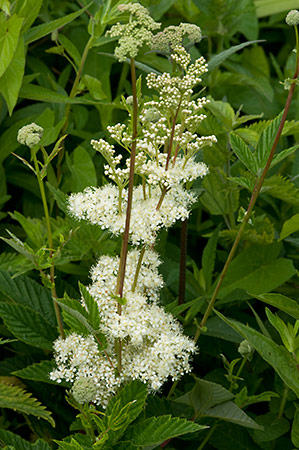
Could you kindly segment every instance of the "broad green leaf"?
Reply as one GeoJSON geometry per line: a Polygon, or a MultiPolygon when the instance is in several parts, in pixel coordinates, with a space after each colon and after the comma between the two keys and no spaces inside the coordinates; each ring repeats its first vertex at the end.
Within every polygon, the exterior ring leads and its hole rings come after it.
{"type": "Polygon", "coordinates": [[[82,79],[84,83],[89,91],[92,97],[96,100],[102,100],[106,98],[107,98],[107,96],[103,90],[101,81],[96,78],[86,74],[87,75],[84,75],[82,79]]]}
{"type": "Polygon", "coordinates": [[[206,428],[206,427],[189,421],[184,419],[177,418],[173,418],[169,415],[164,416],[160,416],[156,418],[150,418],[140,422],[137,424],[130,427],[125,435],[125,439],[131,441],[134,445],[139,446],[159,445],[166,440],[169,439],[186,434],[195,432],[206,428]]]}
{"type": "Polygon", "coordinates": [[[256,175],[258,167],[256,159],[254,155],[249,148],[242,138],[241,138],[236,134],[231,132],[230,137],[230,143],[233,150],[241,162],[246,166],[249,171],[256,175]]]}
{"type": "Polygon", "coordinates": [[[119,408],[123,408],[130,402],[132,402],[127,412],[127,419],[124,424],[124,428],[120,428],[119,430],[115,431],[110,431],[108,439],[106,442],[107,446],[113,445],[118,439],[120,439],[128,425],[136,419],[140,414],[142,410],[146,400],[148,393],[146,385],[140,381],[136,380],[131,382],[122,388],[117,395],[111,398],[107,407],[106,412],[107,416],[111,415],[113,409],[119,400],[119,408]]]}
{"type": "Polygon", "coordinates": [[[294,359],[286,349],[278,345],[271,339],[267,337],[255,330],[243,324],[231,319],[228,319],[217,311],[217,315],[243,336],[250,343],[266,362],[270,364],[289,388],[293,390],[298,398],[299,394],[299,381],[297,365],[294,359]]]}
{"type": "Polygon", "coordinates": [[[272,121],[271,121],[269,125],[265,128],[260,137],[254,155],[256,159],[258,168],[261,170],[263,170],[269,156],[276,135],[281,121],[282,113],[281,113],[272,121]]]}
{"type": "Polygon", "coordinates": [[[211,58],[211,59],[208,64],[208,74],[219,66],[228,58],[233,54],[242,49],[252,44],[263,42],[262,40],[252,40],[254,41],[250,41],[237,45],[233,46],[211,58]]]}
{"type": "Polygon", "coordinates": [[[209,239],[204,249],[202,257],[202,271],[205,283],[206,292],[210,288],[212,280],[212,276],[214,269],[216,253],[217,242],[218,240],[219,228],[217,228],[209,239]]]}
{"type": "Polygon", "coordinates": [[[22,25],[24,19],[19,17],[15,13],[7,19],[3,13],[0,16],[0,76],[1,78],[10,64],[15,54],[18,44],[20,32],[22,25]]]}
{"type": "Polygon", "coordinates": [[[43,0],[24,0],[21,2],[17,2],[17,6],[16,11],[19,17],[23,17],[24,21],[22,27],[22,33],[25,33],[30,27],[38,16],[40,10],[43,2],[43,0]]]}
{"type": "Polygon", "coordinates": [[[207,329],[204,333],[205,336],[210,336],[225,340],[239,344],[241,344],[240,343],[242,339],[238,333],[230,327],[218,317],[214,316],[209,318],[206,325],[207,329]]]}
{"type": "Polygon", "coordinates": [[[294,339],[285,323],[284,322],[278,315],[274,314],[267,308],[266,309],[266,314],[268,319],[272,326],[276,329],[280,336],[287,350],[291,353],[294,351],[294,339]]]}
{"type": "Polygon", "coordinates": [[[10,445],[11,446],[17,450],[51,450],[51,448],[48,443],[40,439],[39,439],[33,443],[31,443],[17,435],[9,431],[4,429],[0,429],[0,441],[6,445],[10,445]]]}
{"type": "MultiPolygon", "coordinates": [[[[49,376],[50,372],[55,368],[54,364],[50,361],[46,360],[39,363],[35,363],[22,369],[12,372],[12,374],[18,377],[30,380],[42,382],[57,385],[57,382],[51,380],[49,376]]],[[[69,383],[65,382],[61,382],[59,385],[68,387],[69,383]]]]}
{"type": "Polygon", "coordinates": [[[286,11],[288,11],[292,9],[296,9],[298,6],[298,2],[295,0],[284,0],[283,2],[280,0],[255,0],[256,12],[258,18],[269,16],[286,11]]]}
{"type": "Polygon", "coordinates": [[[32,394],[27,392],[20,388],[16,386],[12,386],[0,383],[0,408],[8,408],[24,414],[30,414],[43,419],[47,421],[55,428],[55,422],[51,416],[51,412],[47,411],[45,407],[36,399],[31,396],[32,394]]]}
{"type": "Polygon", "coordinates": [[[292,425],[291,436],[292,443],[297,447],[299,447],[299,414],[298,405],[296,404],[295,403],[296,409],[292,425]]]}
{"type": "Polygon", "coordinates": [[[235,114],[233,109],[228,102],[210,100],[208,104],[207,105],[207,109],[211,111],[214,116],[223,124],[228,131],[232,130],[235,118],[235,114]]]}
{"type": "Polygon", "coordinates": [[[295,232],[299,231],[299,214],[295,214],[295,215],[291,217],[291,218],[284,222],[280,235],[280,239],[278,240],[282,240],[284,239],[291,234],[295,232]]]}
{"type": "Polygon", "coordinates": [[[35,347],[51,350],[53,341],[57,338],[56,330],[48,324],[40,314],[27,307],[17,304],[2,303],[0,305],[0,315],[8,329],[20,340],[35,347]]]}
{"type": "Polygon", "coordinates": [[[33,310],[39,313],[48,323],[54,327],[57,326],[56,318],[50,291],[37,283],[29,277],[24,276],[20,276],[16,278],[12,278],[8,271],[0,270],[0,292],[1,298],[9,299],[13,303],[15,303],[30,307],[33,310]]]}
{"type": "Polygon", "coordinates": [[[99,102],[92,99],[88,100],[81,96],[82,97],[71,98],[58,92],[46,88],[35,84],[22,84],[19,94],[19,97],[31,100],[51,103],[72,104],[96,104],[99,102]]]}
{"type": "Polygon", "coordinates": [[[35,219],[27,218],[17,211],[10,214],[12,218],[19,222],[22,227],[31,241],[37,248],[41,248],[46,242],[46,230],[44,225],[40,219],[35,219]]]}
{"type": "Polygon", "coordinates": [[[291,147],[280,152],[274,155],[273,159],[271,163],[271,168],[273,167],[282,161],[290,155],[294,153],[299,147],[298,145],[294,145],[296,146],[291,147]]]}
{"type": "Polygon", "coordinates": [[[264,429],[263,431],[255,430],[253,433],[253,437],[256,442],[260,443],[267,442],[271,443],[277,439],[281,436],[289,431],[290,426],[289,421],[284,418],[278,418],[275,414],[271,413],[267,413],[267,414],[257,417],[257,421],[262,425],[264,429]]]}
{"type": "Polygon", "coordinates": [[[6,102],[8,109],[10,115],[11,115],[15,106],[16,105],[23,78],[25,65],[25,51],[23,38],[20,38],[17,45],[13,58],[6,70],[4,74],[0,77],[0,92],[3,96],[6,102]]]}
{"type": "Polygon", "coordinates": [[[186,404],[193,407],[196,413],[202,415],[208,410],[218,404],[226,402],[234,398],[233,394],[222,386],[218,384],[205,380],[194,377],[195,381],[195,384],[192,390],[180,397],[175,399],[175,402],[186,404]]]}
{"type": "Polygon", "coordinates": [[[295,270],[291,260],[284,258],[277,258],[281,249],[280,245],[274,244],[266,246],[253,246],[239,254],[232,262],[225,277],[218,295],[218,298],[222,299],[235,289],[242,289],[250,291],[254,294],[260,294],[271,291],[285,282],[295,274],[295,270]]]}
{"type": "Polygon", "coordinates": [[[275,293],[262,294],[258,295],[249,293],[253,296],[252,297],[256,298],[285,312],[295,319],[299,319],[299,307],[298,302],[294,300],[287,297],[281,294],[275,293]]]}
{"type": "Polygon", "coordinates": [[[264,428],[259,425],[253,420],[232,401],[228,401],[217,405],[205,411],[204,416],[212,417],[230,422],[242,426],[253,429],[258,429],[260,430],[264,428]]]}
{"type": "Polygon", "coordinates": [[[95,330],[98,330],[100,325],[100,315],[98,305],[96,301],[90,294],[86,287],[79,282],[79,289],[81,294],[83,298],[88,311],[88,319],[90,323],[95,330]]]}
{"type": "Polygon", "coordinates": [[[48,23],[43,24],[32,28],[27,31],[24,36],[25,38],[25,43],[28,44],[33,42],[47,35],[69,23],[81,15],[91,4],[90,3],[84,7],[84,8],[48,23]]]}
{"type": "Polygon", "coordinates": [[[88,152],[84,147],[78,146],[72,154],[73,159],[67,155],[66,159],[68,167],[71,172],[72,177],[70,181],[72,188],[72,192],[77,192],[81,191],[88,186],[97,186],[97,177],[96,172],[93,161],[88,152]]]}

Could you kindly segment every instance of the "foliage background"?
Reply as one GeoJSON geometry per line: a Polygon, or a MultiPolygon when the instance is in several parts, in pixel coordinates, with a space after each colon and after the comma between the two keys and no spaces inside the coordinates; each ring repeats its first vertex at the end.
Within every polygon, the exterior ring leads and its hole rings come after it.
{"type": "MultiPolygon", "coordinates": [[[[2,348],[0,403],[2,410],[0,426],[1,447],[48,449],[47,444],[34,441],[39,437],[55,449],[53,439],[60,440],[67,436],[75,417],[73,410],[64,400],[65,388],[49,384],[47,374],[51,365],[51,348],[57,332],[49,288],[43,284],[36,266],[48,268],[46,223],[36,178],[19,158],[30,159],[29,150],[16,141],[17,129],[33,121],[44,128],[43,145],[51,150],[57,139],[67,133],[63,151],[48,164],[47,188],[54,242],[57,293],[61,298],[66,290],[72,298],[79,298],[78,281],[89,284],[89,270],[100,255],[119,252],[120,242],[94,226],[76,222],[64,213],[66,194],[105,183],[102,157],[91,148],[89,140],[106,136],[107,125],[126,120],[126,113],[120,101],[121,95],[131,95],[127,64],[120,65],[113,57],[114,43],[104,37],[105,29],[117,21],[114,2],[96,0],[92,3],[53,0],[17,1],[12,5],[6,0],[1,2],[0,59],[0,164],[0,248],[0,304],[2,348]],[[93,31],[95,37],[84,62],[86,47],[91,31],[91,15],[95,18],[93,31]],[[25,400],[21,388],[33,394],[32,400],[25,400]],[[25,439],[26,443],[9,434],[7,430],[25,439]],[[75,68],[83,72],[77,80],[75,68]],[[18,394],[23,398],[15,403],[18,394]]],[[[246,410],[247,416],[235,415],[232,409],[224,407],[224,398],[200,411],[196,402],[208,397],[215,386],[202,384],[191,375],[183,378],[170,400],[166,398],[171,388],[171,382],[158,396],[149,396],[143,416],[148,418],[165,414],[191,419],[193,406],[200,424],[210,426],[209,430],[186,435],[169,443],[167,448],[206,449],[231,449],[234,445],[246,449],[299,448],[299,420],[298,409],[299,381],[295,368],[296,346],[288,348],[285,330],[278,332],[279,321],[265,312],[265,302],[279,309],[280,319],[293,325],[299,317],[298,299],[299,197],[299,152],[290,151],[287,157],[271,169],[257,204],[252,222],[246,229],[237,256],[230,268],[219,295],[216,306],[233,328],[219,316],[213,315],[199,341],[200,352],[193,361],[193,374],[198,378],[220,385],[237,396],[234,403],[246,410]],[[244,337],[257,349],[252,359],[239,360],[238,346],[244,337]],[[263,430],[250,424],[250,417],[263,426],[263,430]],[[208,410],[220,405],[217,411],[208,410]]],[[[203,80],[205,92],[212,100],[207,109],[208,118],[197,131],[202,135],[216,134],[219,143],[204,153],[203,157],[210,167],[210,175],[195,186],[200,196],[189,222],[185,304],[177,305],[180,252],[180,225],[160,234],[158,249],[164,262],[161,269],[166,285],[161,299],[167,309],[180,318],[187,334],[194,335],[239,225],[238,218],[248,204],[253,176],[238,149],[240,137],[254,149],[266,127],[282,111],[287,94],[283,82],[293,76],[295,62],[293,30],[283,22],[287,9],[298,7],[298,1],[273,2],[245,0],[143,0],[154,18],[166,25],[188,22],[199,24],[205,37],[200,45],[190,50],[193,58],[203,55],[209,63],[210,72],[203,80]]],[[[299,131],[299,96],[297,88],[278,151],[297,146],[299,131]]],[[[141,76],[150,70],[170,71],[169,62],[164,58],[145,51],[138,59],[141,76]]]]}

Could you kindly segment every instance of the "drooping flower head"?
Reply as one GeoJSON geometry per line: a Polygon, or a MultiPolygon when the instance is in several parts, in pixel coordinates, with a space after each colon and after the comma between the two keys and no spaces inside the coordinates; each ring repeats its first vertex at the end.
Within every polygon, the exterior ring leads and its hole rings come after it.
{"type": "Polygon", "coordinates": [[[25,126],[21,128],[18,132],[17,138],[18,142],[31,148],[35,145],[39,143],[42,137],[44,129],[38,125],[34,123],[25,126]]]}

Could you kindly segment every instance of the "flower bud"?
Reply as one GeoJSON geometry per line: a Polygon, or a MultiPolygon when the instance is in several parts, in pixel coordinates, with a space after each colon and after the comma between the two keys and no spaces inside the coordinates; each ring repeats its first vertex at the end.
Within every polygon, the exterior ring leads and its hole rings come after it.
{"type": "Polygon", "coordinates": [[[241,355],[243,358],[247,358],[250,361],[252,358],[254,351],[254,349],[247,340],[243,340],[240,344],[238,350],[238,351],[241,355]]]}
{"type": "Polygon", "coordinates": [[[75,400],[80,404],[91,403],[89,402],[94,401],[97,393],[97,388],[92,378],[80,377],[75,382],[72,389],[72,394],[75,400]]]}
{"type": "Polygon", "coordinates": [[[299,24],[299,11],[297,10],[291,10],[287,15],[285,21],[286,19],[286,23],[290,26],[295,26],[299,24]]]}
{"type": "Polygon", "coordinates": [[[131,95],[127,97],[126,100],[126,104],[129,105],[133,105],[133,96],[131,95]]]}
{"type": "Polygon", "coordinates": [[[149,122],[154,122],[152,123],[158,122],[161,117],[161,115],[157,108],[151,108],[147,110],[146,111],[144,115],[145,120],[149,122]]]}
{"type": "Polygon", "coordinates": [[[43,128],[34,123],[25,126],[21,128],[18,132],[17,139],[20,144],[26,145],[30,148],[39,143],[43,134],[43,128]]]}

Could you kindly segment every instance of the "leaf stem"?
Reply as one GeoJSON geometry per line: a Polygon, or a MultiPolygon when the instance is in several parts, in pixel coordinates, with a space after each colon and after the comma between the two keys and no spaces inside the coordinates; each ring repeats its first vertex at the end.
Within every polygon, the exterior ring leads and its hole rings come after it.
{"type": "MultiPolygon", "coordinates": [[[[295,87],[295,83],[292,83],[289,91],[281,121],[276,135],[267,161],[263,171],[260,177],[256,181],[248,207],[234,242],[219,278],[207,308],[194,337],[194,340],[197,341],[201,333],[202,328],[204,327],[214,307],[216,300],[218,294],[231,262],[234,256],[241,238],[244,230],[250,218],[250,216],[259,194],[265,178],[268,172],[279,140],[285,123],[292,99],[295,87]]],[[[293,79],[297,79],[299,72],[299,57],[296,60],[296,67],[293,79]]],[[[297,49],[297,55],[298,53],[298,47],[297,49]]]]}
{"type": "Polygon", "coordinates": [[[49,212],[43,181],[41,176],[36,154],[36,151],[31,151],[32,157],[34,164],[37,179],[40,191],[44,212],[46,221],[48,240],[50,251],[50,257],[51,263],[50,272],[51,292],[57,323],[59,328],[60,336],[64,339],[65,337],[62,319],[59,306],[55,300],[58,299],[55,286],[55,271],[53,259],[53,242],[51,226],[49,212]]]}

